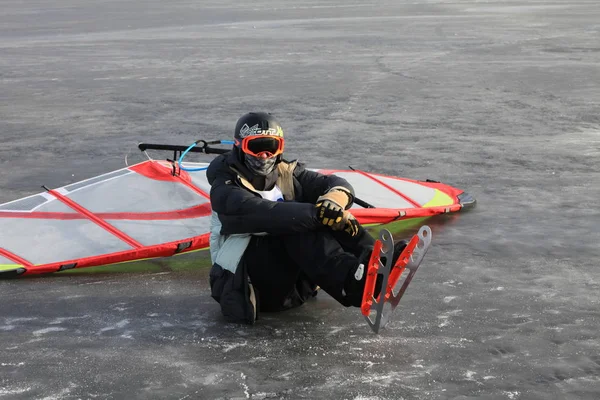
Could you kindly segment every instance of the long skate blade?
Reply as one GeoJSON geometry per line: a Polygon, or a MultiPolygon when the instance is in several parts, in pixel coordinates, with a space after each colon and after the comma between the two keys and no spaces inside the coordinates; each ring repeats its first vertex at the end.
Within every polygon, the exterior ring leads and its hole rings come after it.
{"type": "MultiPolygon", "coordinates": [[[[409,272],[401,286],[399,291],[395,295],[393,289],[389,294],[389,302],[392,306],[391,311],[393,312],[398,305],[408,286],[412,280],[427,252],[431,243],[432,237],[431,229],[427,226],[422,226],[417,234],[419,241],[417,245],[414,249],[410,257],[410,260],[405,268],[409,270],[409,272]]],[[[397,288],[401,281],[398,281],[395,286],[397,288]]]]}
{"type": "Polygon", "coordinates": [[[391,269],[393,260],[394,243],[392,234],[386,229],[380,230],[380,238],[376,241],[374,249],[369,262],[368,271],[367,282],[373,282],[369,285],[365,284],[365,291],[363,294],[363,301],[361,310],[367,322],[373,331],[377,334],[380,330],[383,313],[384,301],[378,301],[381,296],[374,297],[374,291],[377,278],[377,274],[382,275],[382,289],[386,287],[391,269]],[[386,257],[386,262],[385,266],[381,262],[381,257],[386,257]]]}
{"type": "MultiPolygon", "coordinates": [[[[393,290],[381,295],[376,299],[372,294],[372,290],[367,297],[366,290],[363,299],[362,312],[369,325],[377,335],[380,329],[385,327],[389,321],[392,314],[398,305],[408,286],[412,280],[431,243],[432,235],[431,229],[427,226],[422,226],[417,233],[411,240],[409,246],[405,249],[400,257],[405,256],[405,253],[410,254],[408,262],[404,267],[404,265],[395,267],[409,270],[408,274],[402,283],[399,291],[395,295],[393,290]],[[414,240],[416,242],[413,247],[414,240]]],[[[378,259],[369,265],[369,272],[382,275],[382,290],[387,289],[390,273],[394,267],[392,265],[393,259],[394,245],[392,235],[386,230],[382,230],[380,234],[380,240],[382,244],[378,259]],[[387,258],[385,267],[380,260],[384,256],[387,258]]],[[[394,286],[400,285],[401,279],[394,286]]]]}

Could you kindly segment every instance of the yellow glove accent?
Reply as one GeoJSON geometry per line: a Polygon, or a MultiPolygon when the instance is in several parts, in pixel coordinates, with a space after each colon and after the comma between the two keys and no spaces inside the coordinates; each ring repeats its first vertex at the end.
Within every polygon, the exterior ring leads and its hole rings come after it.
{"type": "Polygon", "coordinates": [[[338,190],[331,190],[317,199],[317,216],[321,223],[326,226],[332,226],[342,221],[343,212],[349,201],[349,197],[345,192],[338,190]]]}
{"type": "Polygon", "coordinates": [[[332,230],[338,231],[343,230],[351,236],[356,236],[359,231],[359,223],[351,213],[347,211],[344,211],[341,220],[337,223],[332,226],[332,230]]]}

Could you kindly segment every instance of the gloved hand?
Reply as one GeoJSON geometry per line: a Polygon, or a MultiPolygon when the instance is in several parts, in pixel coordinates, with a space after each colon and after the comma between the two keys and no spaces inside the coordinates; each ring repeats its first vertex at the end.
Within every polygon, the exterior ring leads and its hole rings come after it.
{"type": "Polygon", "coordinates": [[[357,235],[359,231],[359,223],[351,213],[347,211],[343,211],[342,217],[340,221],[332,226],[332,230],[338,231],[342,230],[349,234],[349,235],[353,237],[357,235]]]}
{"type": "Polygon", "coordinates": [[[316,204],[317,210],[317,217],[322,224],[330,227],[342,221],[344,210],[349,201],[349,196],[343,191],[334,189],[319,197],[316,204]]]}

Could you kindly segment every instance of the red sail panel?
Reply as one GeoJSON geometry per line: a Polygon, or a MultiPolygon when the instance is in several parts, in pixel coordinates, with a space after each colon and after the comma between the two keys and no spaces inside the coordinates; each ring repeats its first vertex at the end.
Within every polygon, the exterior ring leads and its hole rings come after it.
{"type": "Polygon", "coordinates": [[[151,160],[152,161],[138,164],[131,167],[129,169],[139,174],[152,179],[158,180],[178,182],[182,183],[196,193],[205,198],[210,199],[210,196],[192,183],[189,174],[183,170],[179,170],[177,175],[174,176],[166,166],[158,162],[151,160]]]}

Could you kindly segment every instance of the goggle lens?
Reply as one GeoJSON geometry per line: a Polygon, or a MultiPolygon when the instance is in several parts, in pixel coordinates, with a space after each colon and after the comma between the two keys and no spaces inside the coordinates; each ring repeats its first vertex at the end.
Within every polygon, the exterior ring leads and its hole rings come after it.
{"type": "Polygon", "coordinates": [[[255,136],[243,139],[242,146],[242,150],[246,153],[253,156],[259,157],[263,156],[272,157],[282,154],[284,145],[283,138],[272,136],[255,136]]]}

